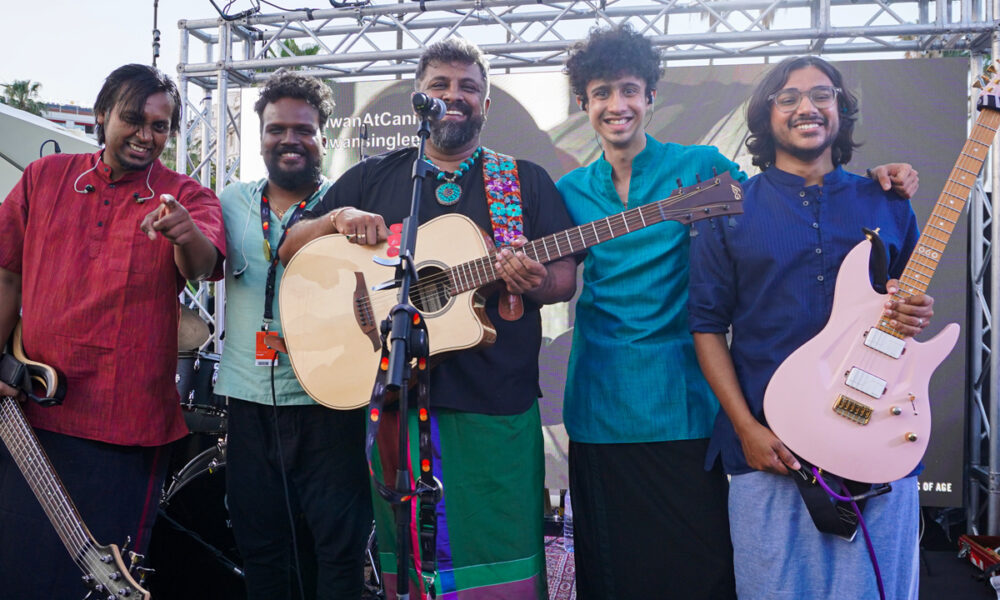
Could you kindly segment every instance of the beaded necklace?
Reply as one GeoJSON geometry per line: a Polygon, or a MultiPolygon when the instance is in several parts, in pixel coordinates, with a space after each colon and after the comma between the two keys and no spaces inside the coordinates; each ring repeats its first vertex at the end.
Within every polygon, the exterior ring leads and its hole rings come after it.
{"type": "MultiPolygon", "coordinates": [[[[461,199],[462,187],[455,182],[461,177],[471,168],[482,152],[482,147],[477,147],[477,149],[468,157],[462,161],[457,169],[450,173],[440,169],[436,176],[436,180],[443,182],[435,189],[435,196],[438,203],[444,206],[451,206],[457,203],[461,199]]],[[[424,159],[429,160],[425,155],[424,159]]]]}

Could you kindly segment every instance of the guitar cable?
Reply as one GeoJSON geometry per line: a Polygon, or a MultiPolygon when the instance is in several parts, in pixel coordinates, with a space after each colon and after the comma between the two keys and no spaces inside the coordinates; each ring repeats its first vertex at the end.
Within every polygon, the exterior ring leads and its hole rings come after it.
{"type": "Polygon", "coordinates": [[[280,430],[278,422],[278,409],[276,398],[275,369],[279,358],[276,352],[270,367],[270,381],[275,439],[275,444],[284,493],[284,497],[291,535],[294,567],[298,586],[300,600],[305,600],[305,592],[303,584],[301,564],[299,554],[295,520],[290,499],[290,493],[281,445],[280,430]]]}
{"type": "MultiPolygon", "coordinates": [[[[825,481],[817,468],[812,466],[811,471],[816,480],[825,491],[833,498],[839,501],[850,503],[856,515],[864,537],[878,588],[880,600],[885,600],[885,592],[880,570],[871,538],[866,523],[856,502],[860,497],[852,496],[845,484],[841,482],[842,495],[833,491],[825,481]]],[[[861,498],[871,495],[879,495],[891,491],[891,486],[887,484],[882,484],[887,488],[872,494],[862,494],[861,498]]]]}

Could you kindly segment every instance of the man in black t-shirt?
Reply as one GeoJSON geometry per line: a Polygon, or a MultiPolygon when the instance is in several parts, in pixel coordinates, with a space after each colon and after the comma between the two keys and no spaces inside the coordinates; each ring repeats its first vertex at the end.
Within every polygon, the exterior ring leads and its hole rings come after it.
{"type": "MultiPolygon", "coordinates": [[[[432,436],[439,461],[433,470],[444,482],[445,498],[438,506],[438,574],[435,585],[437,593],[477,588],[502,598],[547,598],[542,531],[543,452],[538,407],[538,355],[541,339],[540,306],[570,299],[575,291],[576,262],[571,256],[542,265],[518,250],[530,239],[535,239],[573,227],[559,193],[544,170],[529,161],[509,161],[480,146],[480,134],[489,106],[488,65],[478,47],[456,37],[430,46],[418,62],[415,89],[446,102],[446,116],[433,122],[424,155],[440,172],[425,181],[419,218],[422,224],[438,216],[456,213],[467,216],[499,245],[495,268],[506,287],[486,299],[486,313],[496,329],[496,342],[488,347],[450,353],[431,371],[432,436]],[[521,295],[524,314],[514,321],[501,318],[499,304],[521,295]],[[521,204],[498,201],[497,195],[510,197],[509,178],[516,172],[521,204]]],[[[412,184],[411,173],[417,150],[411,147],[370,158],[346,171],[308,218],[291,228],[279,254],[285,262],[310,239],[333,233],[346,234],[355,243],[373,245],[388,239],[391,225],[399,223],[409,214],[412,184]]],[[[376,497],[376,519],[387,593],[395,590],[395,530],[389,505],[376,497]]],[[[392,475],[395,457],[387,446],[375,468],[392,475]]],[[[413,588],[425,592],[424,582],[414,582],[413,588]]]]}

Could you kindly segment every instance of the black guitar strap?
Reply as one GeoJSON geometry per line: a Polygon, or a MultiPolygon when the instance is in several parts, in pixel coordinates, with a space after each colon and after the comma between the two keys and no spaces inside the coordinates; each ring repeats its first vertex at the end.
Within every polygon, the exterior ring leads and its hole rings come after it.
{"type": "MultiPolygon", "coordinates": [[[[442,498],[443,490],[439,480],[434,477],[430,418],[429,369],[427,349],[429,345],[424,345],[424,354],[416,357],[418,443],[419,453],[419,475],[414,488],[401,491],[387,485],[376,477],[373,465],[373,451],[386,403],[386,385],[389,356],[387,334],[382,332],[381,340],[382,350],[379,369],[369,403],[365,450],[371,478],[379,495],[391,504],[401,504],[415,498],[419,499],[419,511],[418,518],[420,570],[431,596],[435,597],[434,582],[436,574],[436,505],[442,498]]],[[[414,329],[426,331],[426,323],[413,306],[403,305],[393,308],[390,314],[401,308],[410,314],[414,329]]],[[[407,423],[398,423],[398,427],[406,427],[407,423]]],[[[396,574],[402,578],[406,574],[396,574]]],[[[414,556],[418,555],[414,548],[414,556]]],[[[398,410],[395,414],[398,420],[398,410]]],[[[400,395],[405,398],[404,392],[400,395]]]]}
{"type": "MultiPolygon", "coordinates": [[[[812,471],[813,465],[796,455],[802,467],[791,475],[797,486],[804,502],[818,531],[839,536],[849,541],[853,539],[858,525],[858,516],[855,512],[851,502],[834,499],[818,482],[812,471]]],[[[839,494],[853,497],[859,512],[863,512],[867,499],[891,491],[891,486],[887,484],[874,485],[850,480],[826,472],[820,473],[828,486],[839,494]]]]}

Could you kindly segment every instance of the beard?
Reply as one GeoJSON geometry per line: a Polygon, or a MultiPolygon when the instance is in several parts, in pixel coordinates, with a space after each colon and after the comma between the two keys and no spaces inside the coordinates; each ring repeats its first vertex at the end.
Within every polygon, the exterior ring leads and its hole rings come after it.
{"type": "MultiPolygon", "coordinates": [[[[829,133],[822,144],[813,148],[801,148],[784,142],[780,137],[774,135],[775,146],[795,158],[805,162],[812,162],[818,158],[829,148],[835,143],[839,134],[839,130],[834,130],[829,133]]],[[[822,122],[821,126],[825,128],[829,125],[829,120],[824,118],[822,122]]],[[[793,127],[798,123],[792,122],[789,127],[793,127]]]]}
{"type": "Polygon", "coordinates": [[[283,170],[279,163],[282,151],[280,150],[266,156],[265,161],[269,180],[279,187],[286,190],[298,190],[315,184],[321,178],[321,168],[320,161],[315,157],[306,153],[301,154],[305,160],[305,164],[302,168],[295,170],[283,170]]]}
{"type": "Polygon", "coordinates": [[[430,140],[438,148],[448,151],[459,149],[478,136],[485,122],[485,117],[481,114],[473,117],[470,107],[463,102],[457,102],[448,108],[461,110],[466,117],[466,121],[458,122],[444,120],[434,121],[431,125],[430,140]]]}

